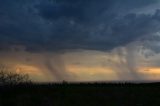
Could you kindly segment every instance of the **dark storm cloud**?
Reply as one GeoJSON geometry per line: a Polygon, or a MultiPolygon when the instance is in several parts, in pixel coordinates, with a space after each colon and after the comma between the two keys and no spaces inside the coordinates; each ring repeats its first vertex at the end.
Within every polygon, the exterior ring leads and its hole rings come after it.
{"type": "Polygon", "coordinates": [[[5,49],[13,45],[21,45],[25,46],[27,50],[32,51],[41,51],[45,50],[48,51],[52,50],[56,51],[58,50],[73,49],[82,49],[105,50],[110,50],[114,48],[119,46],[123,46],[129,43],[139,39],[144,36],[148,36],[156,32],[160,29],[160,16],[158,11],[153,15],[146,15],[142,14],[130,13],[131,10],[144,7],[158,2],[158,0],[110,0],[100,0],[102,1],[94,0],[44,0],[9,0],[0,1],[0,48],[5,49]]]}

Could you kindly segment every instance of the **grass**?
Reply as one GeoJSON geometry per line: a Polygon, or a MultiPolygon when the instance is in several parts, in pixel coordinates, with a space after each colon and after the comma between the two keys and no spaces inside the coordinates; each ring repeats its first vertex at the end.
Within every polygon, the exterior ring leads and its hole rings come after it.
{"type": "Polygon", "coordinates": [[[78,84],[74,83],[63,83],[61,84],[26,84],[7,86],[1,86],[0,89],[0,106],[160,106],[160,83],[135,83],[137,84],[129,83],[107,83],[109,84],[103,83],[82,83],[78,84]]]}

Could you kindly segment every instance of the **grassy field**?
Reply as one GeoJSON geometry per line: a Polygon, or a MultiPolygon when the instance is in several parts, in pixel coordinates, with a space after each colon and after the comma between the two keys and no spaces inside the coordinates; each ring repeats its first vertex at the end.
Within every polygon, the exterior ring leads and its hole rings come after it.
{"type": "Polygon", "coordinates": [[[143,83],[139,84],[123,83],[113,83],[108,84],[102,83],[84,83],[78,84],[74,83],[70,84],[66,83],[61,83],[63,84],[25,84],[9,86],[1,86],[0,89],[0,106],[160,106],[160,83],[143,83]]]}

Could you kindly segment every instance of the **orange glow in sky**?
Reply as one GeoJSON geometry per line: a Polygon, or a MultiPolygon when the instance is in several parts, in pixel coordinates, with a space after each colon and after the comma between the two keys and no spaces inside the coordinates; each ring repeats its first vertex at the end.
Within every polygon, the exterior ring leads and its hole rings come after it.
{"type": "Polygon", "coordinates": [[[155,74],[160,75],[160,67],[146,67],[148,68],[145,67],[140,69],[140,73],[151,74],[155,74]]]}
{"type": "Polygon", "coordinates": [[[44,81],[48,78],[46,76],[40,68],[35,66],[22,64],[17,64],[19,65],[14,66],[14,68],[16,71],[16,73],[24,74],[28,74],[31,80],[32,79],[34,81],[44,81]]]}

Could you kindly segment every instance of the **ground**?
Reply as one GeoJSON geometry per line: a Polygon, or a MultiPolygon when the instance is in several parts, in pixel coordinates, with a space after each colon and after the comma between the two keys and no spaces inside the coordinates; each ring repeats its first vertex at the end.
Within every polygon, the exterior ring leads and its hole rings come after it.
{"type": "Polygon", "coordinates": [[[0,89],[0,106],[160,106],[160,83],[151,83],[149,84],[145,83],[141,84],[121,83],[113,83],[108,84],[102,83],[92,83],[88,84],[84,83],[78,84],[72,84],[64,83],[62,84],[26,84],[7,86],[1,86],[0,89]]]}

